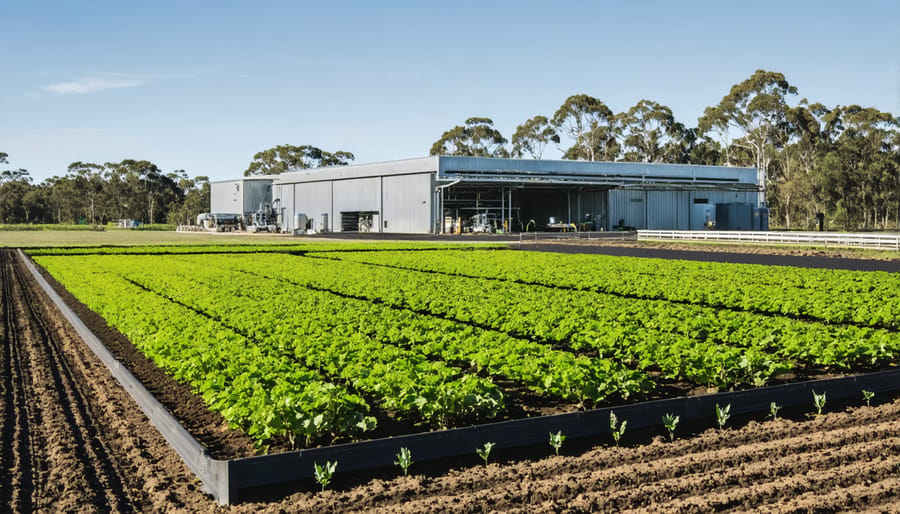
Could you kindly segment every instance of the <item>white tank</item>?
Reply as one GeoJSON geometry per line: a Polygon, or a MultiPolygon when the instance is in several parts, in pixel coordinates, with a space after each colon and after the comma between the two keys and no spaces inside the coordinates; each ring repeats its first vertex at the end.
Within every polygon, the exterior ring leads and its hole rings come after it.
{"type": "Polygon", "coordinates": [[[293,223],[294,235],[298,235],[306,233],[307,228],[308,224],[308,220],[307,216],[303,213],[295,213],[293,223]]]}

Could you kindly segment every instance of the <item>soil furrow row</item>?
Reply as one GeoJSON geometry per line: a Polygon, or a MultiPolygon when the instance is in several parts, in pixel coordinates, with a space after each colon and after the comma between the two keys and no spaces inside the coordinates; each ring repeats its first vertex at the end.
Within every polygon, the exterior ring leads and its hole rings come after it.
{"type": "MultiPolygon", "coordinates": [[[[57,480],[48,480],[48,486],[55,485],[59,492],[72,494],[98,508],[116,511],[130,510],[130,505],[111,456],[98,436],[95,419],[85,395],[79,386],[79,381],[70,368],[65,354],[61,349],[54,333],[49,329],[39,300],[25,283],[19,266],[16,281],[20,317],[23,321],[23,333],[28,333],[31,344],[25,347],[31,355],[31,364],[36,376],[41,375],[41,388],[48,393],[41,395],[41,411],[56,421],[54,425],[68,430],[58,430],[48,436],[57,444],[64,441],[69,451],[52,452],[51,456],[67,455],[72,462],[61,461],[56,463],[75,467],[80,470],[80,477],[87,486],[83,491],[75,489],[76,484],[68,484],[61,488],[57,480]]],[[[51,472],[60,473],[59,464],[51,472]]]]}
{"type": "Polygon", "coordinates": [[[4,467],[8,472],[3,483],[3,503],[10,511],[27,512],[32,510],[36,486],[39,482],[36,471],[34,450],[39,449],[34,444],[31,431],[32,403],[29,384],[30,378],[27,373],[20,350],[22,339],[18,331],[16,312],[14,306],[15,298],[10,270],[6,252],[0,252],[0,280],[2,284],[4,301],[3,308],[5,321],[4,356],[5,371],[4,376],[4,388],[7,393],[7,404],[9,408],[5,414],[6,421],[3,438],[4,467]]]}
{"type": "Polygon", "coordinates": [[[900,500],[897,499],[900,494],[900,478],[894,476],[875,482],[867,481],[861,484],[854,484],[848,487],[824,491],[810,491],[796,497],[782,498],[775,502],[764,505],[756,506],[751,510],[743,511],[749,513],[791,513],[848,510],[862,510],[876,512],[900,512],[900,500]]]}
{"type": "MultiPolygon", "coordinates": [[[[443,503],[450,501],[457,506],[487,503],[494,507],[507,507],[503,498],[515,498],[532,504],[578,497],[579,502],[593,510],[618,510],[635,507],[634,501],[649,501],[654,498],[674,498],[693,493],[699,488],[708,493],[742,487],[800,473],[815,472],[853,463],[864,457],[875,458],[885,454],[896,453],[900,446],[900,435],[886,439],[865,440],[854,444],[836,444],[834,452],[824,452],[818,447],[805,452],[792,452],[789,446],[786,454],[778,458],[772,458],[765,453],[748,447],[743,455],[729,458],[724,451],[707,456],[690,456],[634,466],[624,466],[598,470],[564,473],[543,479],[521,476],[519,481],[511,479],[494,481],[486,476],[483,484],[467,483],[468,487],[453,492],[447,484],[435,483],[435,496],[428,497],[428,488],[416,490],[413,483],[408,491],[395,491],[395,500],[407,507],[421,507],[424,511],[436,502],[443,503]],[[418,497],[415,502],[405,502],[404,498],[414,494],[418,497]]],[[[392,504],[392,499],[384,498],[384,505],[392,504]]]]}
{"type": "Polygon", "coordinates": [[[746,464],[740,464],[724,461],[718,465],[713,462],[698,468],[692,464],[660,462],[661,472],[651,473],[649,477],[634,476],[627,474],[616,477],[611,481],[592,482],[590,476],[583,482],[589,484],[579,499],[589,501],[592,507],[617,510],[647,506],[653,498],[671,501],[695,494],[699,490],[708,495],[730,491],[735,488],[745,488],[800,474],[812,474],[839,467],[852,465],[861,459],[874,459],[900,450],[900,435],[886,440],[839,446],[833,451],[814,450],[807,452],[792,453],[776,459],[766,458],[746,464]]]}
{"type": "Polygon", "coordinates": [[[890,458],[880,458],[870,461],[859,461],[835,468],[807,474],[795,474],[757,485],[733,488],[722,492],[711,492],[703,490],[695,496],[671,502],[664,501],[641,506],[641,510],[660,512],[687,512],[718,511],[737,508],[754,509],[759,505],[791,497],[795,501],[805,494],[814,495],[824,491],[837,491],[880,480],[896,472],[898,461],[897,456],[890,458]]]}

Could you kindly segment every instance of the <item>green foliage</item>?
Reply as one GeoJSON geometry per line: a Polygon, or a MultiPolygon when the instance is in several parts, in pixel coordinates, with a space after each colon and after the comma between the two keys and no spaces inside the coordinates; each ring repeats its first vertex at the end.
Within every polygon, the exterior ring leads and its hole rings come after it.
{"type": "Polygon", "coordinates": [[[552,117],[552,124],[564,135],[568,136],[573,145],[565,153],[564,158],[571,159],[594,161],[605,160],[615,160],[619,150],[616,140],[617,132],[614,113],[600,99],[584,94],[569,96],[552,117]]]}
{"type": "Polygon", "coordinates": [[[0,231],[22,232],[39,231],[91,231],[95,229],[90,225],[78,225],[56,224],[0,224],[0,231]]]}
{"type": "Polygon", "coordinates": [[[718,425],[720,429],[724,429],[725,425],[730,418],[730,409],[731,405],[729,404],[723,408],[716,404],[715,409],[716,417],[718,425]]]}
{"type": "Polygon", "coordinates": [[[352,153],[344,151],[330,152],[324,151],[316,147],[308,145],[295,146],[291,145],[280,145],[259,152],[254,155],[253,160],[244,172],[244,176],[275,175],[287,172],[305,169],[349,164],[355,157],[352,153]]]}
{"type": "Polygon", "coordinates": [[[393,463],[398,466],[402,469],[404,476],[408,475],[408,469],[413,462],[409,448],[402,447],[397,455],[396,454],[397,460],[393,463]]]}
{"type": "Polygon", "coordinates": [[[314,475],[317,482],[321,486],[321,490],[324,491],[326,487],[330,484],[332,477],[336,470],[337,466],[337,462],[332,462],[328,461],[325,465],[319,465],[318,463],[314,463],[314,475]]]}
{"type": "Polygon", "coordinates": [[[625,161],[633,162],[664,163],[682,163],[687,162],[687,151],[686,130],[684,126],[676,121],[670,108],[649,100],[642,100],[626,112],[621,114],[617,118],[621,128],[625,133],[623,149],[625,161]]]}
{"type": "Polygon", "coordinates": [[[667,431],[669,435],[670,441],[674,441],[674,433],[677,426],[681,417],[673,414],[667,414],[662,417],[662,422],[667,431]]]}
{"type": "Polygon", "coordinates": [[[622,420],[620,423],[614,412],[610,411],[610,428],[612,436],[616,445],[619,446],[620,440],[624,434],[627,424],[627,420],[622,420]]]}
{"type": "Polygon", "coordinates": [[[826,403],[826,392],[819,394],[813,391],[813,404],[817,411],[817,415],[821,415],[824,407],[826,403]]]}
{"type": "Polygon", "coordinates": [[[773,420],[777,419],[779,410],[781,409],[781,406],[777,405],[774,401],[770,403],[769,415],[773,420]]]}
{"type": "Polygon", "coordinates": [[[555,129],[546,117],[538,115],[532,118],[517,127],[511,141],[513,148],[512,155],[519,158],[525,157],[527,153],[532,159],[541,159],[544,150],[547,144],[551,142],[559,143],[560,139],[555,129]]]}
{"type": "Polygon", "coordinates": [[[561,448],[566,437],[566,436],[562,434],[562,431],[558,431],[557,433],[549,433],[549,442],[550,446],[554,448],[556,455],[559,455],[559,451],[561,448]]]}
{"type": "Polygon", "coordinates": [[[490,118],[473,117],[466,120],[464,125],[455,127],[443,133],[441,137],[433,144],[429,154],[434,155],[469,156],[484,157],[509,157],[508,152],[504,146],[508,142],[498,130],[493,127],[493,122],[490,118]]]}
{"type": "MultiPolygon", "coordinates": [[[[893,362],[900,352],[895,332],[883,326],[896,322],[900,279],[889,274],[770,268],[743,265],[464,249],[409,250],[413,244],[357,245],[335,244],[66,248],[28,251],[77,297],[135,343],[140,350],[179,381],[189,385],[232,426],[246,431],[262,448],[274,441],[298,447],[356,439],[374,428],[373,408],[422,427],[439,428],[493,419],[506,408],[507,399],[495,381],[512,382],[541,397],[561,399],[590,408],[611,397],[617,400],[653,389],[650,370],[665,379],[726,388],[765,384],[773,374],[808,364],[841,367],[893,362]],[[593,273],[572,275],[571,269],[591,269],[593,273]]],[[[610,429],[617,444],[627,425],[612,415],[610,429]]]]}
{"type": "Polygon", "coordinates": [[[491,452],[496,443],[490,442],[486,442],[482,448],[477,448],[476,453],[481,457],[485,464],[487,466],[491,452]]]}
{"type": "MultiPolygon", "coordinates": [[[[785,268],[719,263],[680,262],[587,255],[544,254],[524,256],[516,252],[446,251],[439,255],[404,252],[343,252],[338,257],[349,264],[332,273],[354,274],[367,270],[365,284],[341,284],[341,290],[467,322],[474,322],[504,331],[596,353],[601,357],[613,357],[636,369],[659,369],[665,377],[727,389],[743,384],[758,386],[801,363],[847,369],[893,362],[900,353],[900,341],[881,325],[895,326],[900,318],[900,278],[888,273],[785,268]],[[568,270],[590,268],[597,273],[572,275],[568,270]]],[[[646,388],[645,376],[621,374],[611,365],[602,376],[620,376],[619,385],[611,386],[625,393],[646,388]]],[[[315,274],[320,284],[335,287],[325,272],[315,274]]],[[[596,393],[585,390],[585,399],[596,393]]],[[[594,359],[593,369],[603,365],[594,359]]]]}
{"type": "Polygon", "coordinates": [[[871,401],[874,397],[875,396],[874,392],[873,392],[869,390],[862,390],[862,394],[867,405],[869,408],[871,405],[871,401]]]}

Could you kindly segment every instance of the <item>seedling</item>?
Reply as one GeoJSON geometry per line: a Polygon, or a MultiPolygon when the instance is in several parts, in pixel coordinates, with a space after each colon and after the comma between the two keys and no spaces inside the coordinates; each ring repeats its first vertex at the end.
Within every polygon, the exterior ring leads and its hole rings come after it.
{"type": "Polygon", "coordinates": [[[565,437],[562,433],[562,431],[558,431],[556,434],[550,433],[549,443],[555,450],[557,455],[559,455],[559,451],[562,446],[565,437]]]}
{"type": "Polygon", "coordinates": [[[724,427],[730,417],[730,403],[723,408],[716,404],[715,409],[716,414],[717,422],[721,431],[724,427]]]}
{"type": "Polygon", "coordinates": [[[488,462],[492,448],[496,445],[492,442],[486,442],[482,448],[476,448],[476,453],[484,460],[486,467],[488,464],[488,462]]]}
{"type": "Polygon", "coordinates": [[[778,415],[778,412],[781,408],[781,406],[777,405],[774,401],[770,403],[770,410],[769,415],[773,420],[777,419],[778,415]]]}
{"type": "Polygon", "coordinates": [[[616,446],[619,446],[619,442],[625,431],[627,423],[627,420],[622,420],[620,424],[619,421],[615,414],[611,410],[610,415],[610,427],[613,439],[614,439],[616,446]]]}
{"type": "Polygon", "coordinates": [[[327,462],[325,466],[321,466],[317,463],[314,463],[316,481],[321,485],[322,491],[328,486],[335,471],[337,466],[337,461],[333,462],[327,462]]]}
{"type": "Polygon", "coordinates": [[[402,446],[399,452],[396,456],[397,460],[393,463],[398,466],[402,469],[404,476],[408,476],[408,468],[412,465],[413,461],[411,457],[411,453],[409,449],[402,446]]]}
{"type": "Polygon", "coordinates": [[[821,415],[824,407],[826,403],[826,393],[818,394],[813,390],[813,401],[814,405],[817,410],[817,415],[821,415]]]}
{"type": "Polygon", "coordinates": [[[868,408],[872,405],[869,404],[874,396],[874,392],[867,390],[862,390],[862,394],[866,402],[868,408]]]}
{"type": "Polygon", "coordinates": [[[679,416],[672,414],[667,414],[662,417],[662,421],[669,434],[670,441],[674,441],[674,432],[680,419],[679,416]]]}

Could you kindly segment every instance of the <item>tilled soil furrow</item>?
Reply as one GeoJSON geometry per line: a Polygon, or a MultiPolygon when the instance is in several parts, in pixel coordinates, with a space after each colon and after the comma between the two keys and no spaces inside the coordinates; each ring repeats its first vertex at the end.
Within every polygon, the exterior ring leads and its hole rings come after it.
{"type": "Polygon", "coordinates": [[[821,471],[782,477],[772,481],[746,487],[739,487],[720,492],[712,492],[701,490],[701,494],[670,502],[651,503],[632,512],[712,512],[738,508],[757,510],[758,506],[788,498],[795,499],[805,494],[812,496],[827,491],[835,492],[876,482],[895,473],[899,461],[895,458],[879,458],[869,461],[859,461],[842,466],[821,471]]]}
{"type": "MultiPolygon", "coordinates": [[[[757,466],[762,479],[766,478],[768,469],[781,467],[784,473],[812,469],[820,461],[852,461],[860,457],[842,449],[851,447],[858,451],[869,446],[874,455],[885,449],[900,447],[900,419],[847,430],[835,430],[818,434],[804,434],[790,438],[734,448],[726,448],[632,464],[603,466],[598,464],[601,449],[580,457],[546,459],[537,473],[518,474],[515,469],[488,468],[484,475],[467,474],[463,477],[441,477],[424,489],[413,483],[406,489],[395,490],[392,495],[383,497],[383,504],[406,503],[407,498],[415,496],[417,500],[430,504],[429,494],[445,499],[457,496],[470,497],[476,502],[491,498],[498,487],[502,492],[516,491],[512,496],[540,502],[564,495],[569,497],[594,491],[607,503],[617,498],[630,498],[631,493],[609,494],[610,490],[636,491],[646,486],[656,486],[662,481],[697,474],[715,475],[725,473],[729,470],[757,466]],[[559,486],[562,480],[567,486],[559,486]],[[557,472],[548,473],[548,468],[557,472]]],[[[342,504],[353,509],[354,500],[369,502],[371,497],[343,497],[342,504]]],[[[627,504],[621,503],[609,507],[626,508],[627,504]]],[[[726,481],[716,487],[727,487],[731,485],[726,481]]],[[[671,487],[673,495],[678,487],[671,487]]],[[[613,454],[621,451],[611,449],[613,454]]]]}
{"type": "Polygon", "coordinates": [[[28,348],[32,355],[32,364],[36,373],[42,373],[47,399],[44,403],[48,412],[52,410],[66,430],[54,437],[67,439],[69,443],[68,453],[77,461],[69,464],[78,466],[84,481],[90,486],[85,490],[79,492],[82,500],[102,510],[122,511],[129,510],[130,503],[127,498],[121,480],[101,439],[97,437],[96,423],[85,396],[81,390],[53,333],[48,329],[39,301],[24,282],[21,268],[17,266],[15,290],[18,294],[21,319],[25,320],[23,332],[29,332],[32,343],[28,348]]]}
{"type": "MultiPolygon", "coordinates": [[[[900,451],[900,435],[889,439],[838,446],[834,451],[813,450],[809,452],[789,454],[777,459],[765,459],[747,464],[736,465],[725,462],[720,466],[713,465],[698,472],[692,472],[692,466],[681,463],[659,463],[664,469],[663,475],[677,475],[655,481],[645,481],[630,487],[618,488],[616,484],[592,484],[576,499],[594,509],[613,510],[647,507],[655,501],[671,501],[693,495],[702,490],[704,494],[713,494],[758,485],[778,479],[803,474],[811,474],[854,463],[862,459],[875,459],[900,451]]],[[[624,475],[619,482],[630,483],[632,477],[624,475]]]]}
{"type": "Polygon", "coordinates": [[[4,366],[11,371],[4,374],[4,381],[9,382],[13,408],[6,415],[15,419],[11,430],[4,427],[4,447],[10,447],[11,487],[4,487],[3,506],[12,512],[97,510],[121,512],[132,510],[117,474],[111,471],[110,461],[97,430],[98,424],[90,412],[86,396],[79,388],[79,381],[69,369],[65,355],[43,317],[42,298],[37,298],[23,277],[20,263],[12,252],[0,249],[5,337],[4,344],[4,366]]]}
{"type": "MultiPolygon", "coordinates": [[[[661,445],[653,444],[634,447],[615,455],[601,456],[601,463],[613,466],[670,458],[706,452],[711,449],[739,448],[748,444],[756,444],[782,441],[786,438],[792,438],[801,432],[809,435],[836,431],[869,424],[900,420],[900,411],[888,405],[865,408],[854,408],[852,412],[837,412],[803,421],[795,421],[780,419],[775,422],[759,422],[753,421],[737,430],[730,430],[719,437],[694,437],[680,440],[678,444],[673,445],[669,444],[661,445]]],[[[547,469],[548,478],[566,469],[547,469]]]]}
{"type": "Polygon", "coordinates": [[[32,510],[37,482],[34,451],[39,448],[34,443],[31,431],[31,398],[27,370],[23,365],[23,360],[20,350],[21,339],[16,326],[17,319],[14,304],[15,297],[12,289],[12,281],[6,252],[0,251],[0,279],[3,291],[3,311],[5,332],[3,353],[4,357],[4,388],[8,409],[5,413],[5,421],[3,433],[4,477],[2,488],[2,505],[12,512],[28,512],[32,510]]]}
{"type": "Polygon", "coordinates": [[[759,506],[744,512],[765,513],[818,512],[825,511],[831,512],[843,510],[856,511],[889,512],[893,513],[900,512],[900,477],[893,476],[879,481],[871,481],[842,488],[827,490],[811,491],[795,497],[781,499],[774,503],[759,506]]]}

